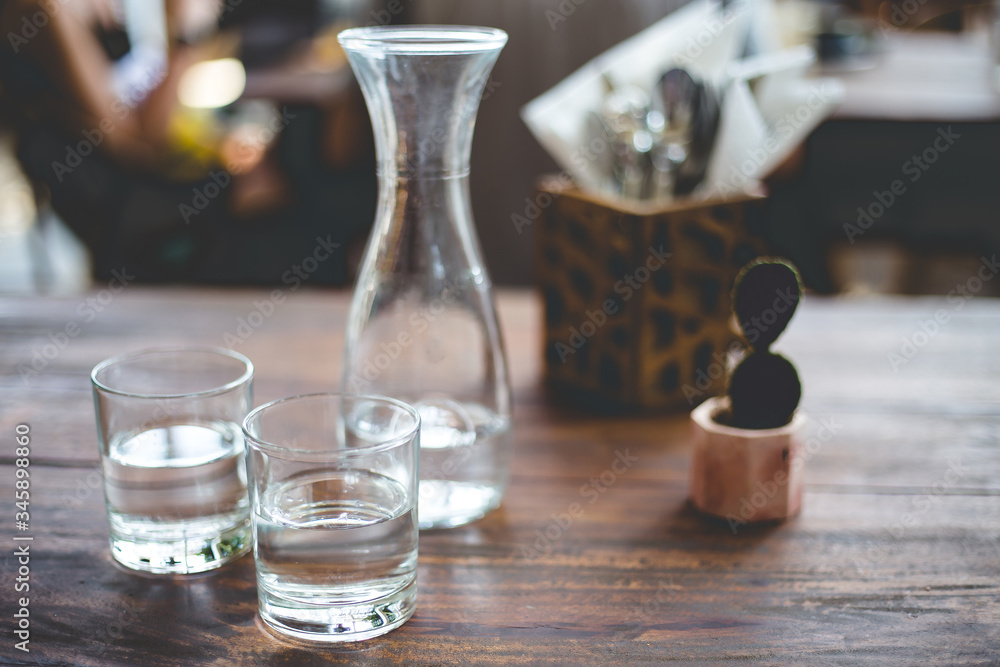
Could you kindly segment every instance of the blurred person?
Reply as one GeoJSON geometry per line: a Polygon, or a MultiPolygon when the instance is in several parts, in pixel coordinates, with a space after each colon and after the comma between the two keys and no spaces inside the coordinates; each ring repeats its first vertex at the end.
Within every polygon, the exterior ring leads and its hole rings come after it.
{"type": "MultiPolygon", "coordinates": [[[[110,0],[0,0],[0,27],[9,44],[0,48],[0,75],[5,103],[13,112],[18,132],[18,157],[26,173],[39,190],[47,191],[53,208],[91,251],[95,278],[110,278],[116,270],[141,281],[259,284],[339,284],[346,281],[345,245],[372,220],[376,187],[364,144],[332,169],[322,147],[330,110],[302,106],[281,108],[274,145],[247,134],[247,127],[228,127],[185,109],[178,103],[178,84],[192,64],[217,56],[218,44],[197,37],[212,32],[228,6],[218,2],[170,0],[163,4],[145,0],[131,7],[140,17],[126,15],[110,0]]],[[[365,114],[358,95],[351,93],[346,103],[348,116],[365,114]]]]}

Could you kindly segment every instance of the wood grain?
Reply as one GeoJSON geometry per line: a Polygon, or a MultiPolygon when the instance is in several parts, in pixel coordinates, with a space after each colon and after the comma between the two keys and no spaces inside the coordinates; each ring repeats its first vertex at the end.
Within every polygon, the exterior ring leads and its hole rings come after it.
{"type": "MultiPolygon", "coordinates": [[[[14,560],[6,548],[3,563],[4,615],[0,663],[56,665],[580,664],[640,665],[666,662],[792,664],[996,664],[1000,651],[1000,408],[1000,302],[972,299],[959,308],[938,299],[806,300],[779,345],[800,367],[815,448],[807,465],[803,514],[786,524],[738,528],[702,518],[687,505],[688,425],[685,414],[609,418],[576,412],[551,400],[540,382],[539,301],[529,292],[500,293],[500,313],[511,361],[515,401],[515,459],[511,485],[500,510],[469,527],[421,534],[418,612],[402,629],[360,645],[328,649],[294,646],[269,636],[255,619],[256,601],[251,557],[211,574],[187,579],[150,578],[113,566],[108,551],[88,374],[95,362],[120,351],[166,342],[220,343],[268,292],[130,288],[116,297],[33,376],[22,379],[18,370],[76,315],[81,298],[0,300],[0,497],[11,498],[13,426],[27,422],[32,428],[31,654],[15,651],[11,625],[14,560]],[[953,316],[911,359],[894,371],[886,357],[941,307],[953,316]],[[831,439],[820,439],[819,425],[832,422],[837,428],[831,439]],[[612,468],[623,457],[632,463],[621,473],[612,468]]],[[[288,297],[237,349],[254,359],[256,403],[302,391],[333,389],[338,383],[347,294],[303,290],[288,297]]],[[[11,539],[12,517],[2,521],[11,539]]]]}

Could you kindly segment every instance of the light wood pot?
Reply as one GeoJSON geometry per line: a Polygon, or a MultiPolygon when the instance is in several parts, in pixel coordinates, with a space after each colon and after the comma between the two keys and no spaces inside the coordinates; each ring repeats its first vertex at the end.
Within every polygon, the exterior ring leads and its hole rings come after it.
{"type": "Polygon", "coordinates": [[[801,508],[804,466],[802,436],[807,418],[797,411],[788,425],[772,429],[746,429],[730,427],[715,422],[713,417],[728,407],[728,398],[711,398],[692,411],[693,447],[690,481],[690,495],[693,505],[702,512],[726,519],[735,532],[741,526],[752,522],[785,519],[798,514],[801,508]]]}

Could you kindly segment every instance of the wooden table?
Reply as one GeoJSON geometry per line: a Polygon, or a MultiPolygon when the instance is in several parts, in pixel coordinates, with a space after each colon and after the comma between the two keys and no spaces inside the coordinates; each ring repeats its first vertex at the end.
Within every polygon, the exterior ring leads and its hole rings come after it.
{"type": "MultiPolygon", "coordinates": [[[[800,366],[816,444],[810,457],[803,514],[789,523],[733,531],[696,514],[686,503],[688,454],[686,415],[607,418],[553,406],[539,381],[539,301],[528,292],[501,293],[500,310],[508,344],[514,386],[516,459],[503,508],[472,526],[421,535],[418,610],[407,625],[382,638],[342,648],[306,649],[277,642],[258,627],[252,558],[246,557],[214,574],[183,579],[141,577],[113,566],[109,556],[88,373],[93,364],[116,352],[153,344],[192,342],[221,344],[270,292],[128,287],[119,294],[100,292],[60,299],[0,298],[0,431],[5,535],[1,664],[94,665],[520,664],[648,664],[671,660],[710,663],[732,660],[777,664],[996,664],[1000,649],[1000,303],[985,299],[950,303],[940,299],[806,300],[779,346],[800,366]],[[15,427],[30,425],[30,531],[15,530],[12,492],[15,427]],[[14,648],[14,547],[30,543],[30,654],[14,648]],[[924,344],[894,372],[886,354],[900,347],[903,336],[924,344]],[[950,318],[931,338],[917,333],[939,308],[950,318]],[[38,349],[38,376],[20,377],[38,349]],[[73,323],[62,350],[46,347],[73,323]],[[574,502],[583,509],[568,525],[565,516],[574,502]],[[835,432],[825,440],[816,429],[832,422],[835,432]]],[[[301,391],[333,389],[338,381],[347,294],[302,289],[287,297],[244,341],[233,344],[255,361],[257,402],[301,391]]]]}

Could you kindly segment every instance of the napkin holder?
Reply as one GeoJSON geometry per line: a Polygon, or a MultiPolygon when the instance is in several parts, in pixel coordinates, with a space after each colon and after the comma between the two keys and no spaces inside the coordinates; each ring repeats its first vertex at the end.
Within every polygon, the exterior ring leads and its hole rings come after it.
{"type": "Polygon", "coordinates": [[[761,194],[744,193],[724,200],[695,201],[683,200],[660,204],[609,199],[577,189],[564,178],[550,177],[540,180],[535,199],[539,212],[536,228],[537,274],[545,306],[544,365],[547,383],[561,397],[579,405],[603,410],[666,409],[687,410],[721,391],[725,356],[738,335],[731,324],[730,292],[738,269],[764,251],[764,209],[768,200],[761,194]]]}

